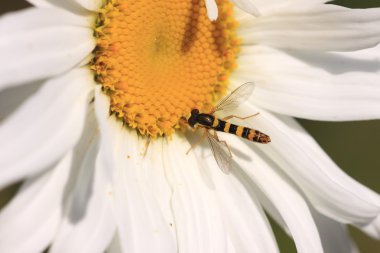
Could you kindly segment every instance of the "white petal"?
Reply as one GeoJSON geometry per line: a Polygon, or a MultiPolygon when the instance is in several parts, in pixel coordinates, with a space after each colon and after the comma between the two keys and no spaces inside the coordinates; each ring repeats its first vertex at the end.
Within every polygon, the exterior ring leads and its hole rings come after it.
{"type": "Polygon", "coordinates": [[[380,88],[378,84],[380,76],[380,46],[374,49],[360,51],[348,54],[326,53],[304,53],[278,50],[260,46],[247,47],[242,50],[242,55],[239,59],[240,66],[234,74],[235,79],[244,78],[256,82],[257,88],[252,98],[254,102],[260,106],[279,113],[308,119],[337,121],[342,120],[355,120],[376,119],[380,118],[380,88]]]}
{"type": "Polygon", "coordinates": [[[215,0],[205,0],[205,2],[207,10],[207,14],[209,18],[211,21],[215,21],[218,17],[218,8],[216,3],[215,0]]]}
{"type": "MultiPolygon", "coordinates": [[[[237,4],[235,5],[239,7],[238,8],[234,8],[234,17],[238,22],[240,24],[244,24],[247,22],[252,22],[252,14],[257,17],[269,15],[275,10],[280,8],[284,8],[284,6],[291,6],[298,3],[295,2],[298,0],[283,1],[285,0],[252,0],[253,3],[252,5],[251,0],[245,0],[248,2],[244,4],[247,5],[251,5],[251,6],[247,8],[243,6],[238,6],[237,4]],[[249,13],[248,9],[252,9],[249,13]],[[254,14],[256,11],[256,15],[254,14]]],[[[311,1],[313,0],[309,0],[307,1],[311,1]]],[[[299,0],[302,1],[304,0],[299,0]]]]}
{"type": "Polygon", "coordinates": [[[305,4],[284,5],[283,8],[277,8],[263,16],[257,19],[252,19],[246,23],[242,23],[238,32],[244,44],[264,44],[279,48],[301,50],[332,51],[349,51],[362,49],[375,46],[380,42],[380,9],[349,9],[340,6],[310,3],[303,3],[305,4]]]}
{"type": "Polygon", "coordinates": [[[325,153],[306,131],[293,119],[289,117],[274,115],[269,113],[262,109],[251,106],[247,103],[238,113],[241,115],[248,115],[258,111],[260,112],[260,116],[245,122],[267,133],[271,136],[272,142],[267,145],[259,145],[258,147],[271,157],[281,168],[286,174],[294,180],[308,198],[312,205],[321,213],[342,223],[366,224],[372,221],[380,212],[380,199],[378,195],[369,189],[354,180],[337,167],[337,166],[325,153]]]}
{"type": "Polygon", "coordinates": [[[259,11],[256,7],[251,0],[230,0],[236,4],[236,6],[245,11],[257,17],[260,16],[260,12],[259,11]]]}
{"type": "Polygon", "coordinates": [[[116,232],[114,237],[106,252],[109,253],[123,253],[121,246],[120,240],[117,232],[116,232]]]}
{"type": "Polygon", "coordinates": [[[318,230],[323,244],[324,253],[359,253],[357,248],[349,233],[347,226],[331,219],[318,213],[317,211],[313,210],[313,217],[317,225],[318,230]]]}
{"type": "Polygon", "coordinates": [[[255,187],[251,187],[249,188],[252,195],[253,193],[258,198],[260,203],[264,209],[283,231],[290,237],[291,237],[291,233],[279,211],[277,210],[275,206],[268,197],[256,188],[255,187]]]}
{"type": "Polygon", "coordinates": [[[289,9],[293,8],[298,5],[308,5],[318,3],[324,3],[328,1],[324,0],[285,0],[287,1],[281,0],[230,0],[237,3],[235,5],[239,7],[234,9],[234,17],[238,22],[239,24],[243,24],[247,22],[252,22],[252,15],[258,17],[263,16],[272,15],[278,10],[289,9]],[[238,5],[237,1],[241,2],[244,1],[245,3],[238,5]]]}
{"type": "Polygon", "coordinates": [[[173,193],[171,203],[175,218],[175,222],[177,233],[177,238],[180,252],[228,252],[227,230],[224,223],[217,200],[214,187],[210,183],[204,172],[202,167],[198,165],[197,159],[192,155],[186,155],[189,145],[186,139],[175,135],[165,146],[168,148],[164,150],[166,173],[171,185],[173,193]]]}
{"type": "Polygon", "coordinates": [[[23,83],[45,78],[63,73],[69,70],[82,61],[93,49],[95,45],[95,41],[92,29],[83,26],[84,17],[80,18],[72,14],[54,9],[31,9],[7,16],[0,21],[0,31],[3,35],[0,39],[0,52],[2,56],[0,59],[0,90],[10,86],[19,85],[23,83]],[[57,15],[57,21],[53,21],[57,15]],[[72,17],[74,21],[67,21],[71,19],[72,17]]]}
{"type": "Polygon", "coordinates": [[[73,147],[79,139],[82,132],[88,100],[89,93],[92,89],[94,84],[93,79],[93,74],[89,71],[85,69],[77,69],[63,76],[49,81],[33,96],[29,99],[14,113],[0,125],[0,150],[2,154],[0,157],[0,187],[4,186],[45,169],[73,147]]]}
{"type": "Polygon", "coordinates": [[[0,252],[24,253],[25,252],[42,252],[52,240],[61,220],[62,210],[62,204],[64,200],[64,192],[66,188],[71,169],[72,153],[69,153],[51,170],[41,175],[26,181],[18,193],[10,203],[4,208],[0,214],[0,252]]]}
{"type": "Polygon", "coordinates": [[[22,103],[23,102],[33,95],[40,89],[43,82],[35,82],[28,85],[15,87],[13,88],[7,89],[1,92],[0,93],[0,123],[7,117],[13,113],[22,103]]]}
{"type": "Polygon", "coordinates": [[[78,13],[82,13],[85,11],[95,11],[93,12],[99,11],[99,8],[104,4],[104,0],[64,0],[66,1],[58,0],[26,0],[29,2],[34,5],[38,7],[58,7],[66,9],[71,11],[75,13],[80,12],[78,13]]]}
{"type": "Polygon", "coordinates": [[[48,0],[25,0],[28,2],[33,5],[37,7],[43,8],[44,7],[51,7],[51,2],[50,4],[48,0]]]}
{"type": "Polygon", "coordinates": [[[98,150],[98,142],[94,142],[91,146],[88,151],[86,158],[84,160],[72,192],[70,193],[69,206],[68,206],[58,232],[50,249],[49,252],[83,252],[102,253],[110,243],[115,231],[116,226],[112,212],[112,204],[111,200],[108,196],[108,188],[103,175],[105,169],[109,168],[104,168],[101,160],[96,161],[98,150]]]}
{"type": "Polygon", "coordinates": [[[99,7],[100,8],[103,6],[104,2],[105,1],[101,0],[70,0],[77,3],[81,6],[88,10],[96,12],[99,11],[99,7]]]}
{"type": "MultiPolygon", "coordinates": [[[[149,164],[149,169],[143,166],[141,161],[142,157],[139,149],[139,142],[136,131],[128,129],[112,117],[109,117],[109,98],[101,93],[99,88],[95,99],[97,116],[100,126],[102,136],[101,149],[101,155],[104,156],[105,162],[110,171],[110,176],[112,181],[115,215],[122,249],[126,252],[177,252],[177,247],[175,239],[175,235],[171,230],[170,224],[175,224],[172,219],[167,220],[161,206],[164,205],[168,206],[171,203],[158,203],[157,199],[165,199],[165,197],[157,197],[157,195],[166,194],[165,186],[163,186],[162,192],[153,192],[150,188],[149,181],[144,181],[148,178],[152,178],[152,175],[146,176],[146,173],[155,173],[159,182],[165,181],[165,172],[161,171],[162,165],[149,164]]],[[[160,154],[155,154],[158,159],[160,154]]]]}
{"type": "Polygon", "coordinates": [[[83,27],[89,28],[91,24],[94,20],[94,18],[90,16],[86,16],[78,15],[71,13],[61,9],[49,8],[30,8],[6,14],[1,16],[0,23],[0,30],[3,35],[8,35],[26,32],[30,30],[37,30],[50,27],[60,27],[64,26],[83,27]]]}
{"type": "Polygon", "coordinates": [[[318,232],[307,204],[303,197],[291,184],[290,180],[279,173],[279,168],[268,159],[255,148],[247,145],[248,143],[228,134],[224,134],[219,137],[225,141],[232,147],[234,163],[234,173],[242,173],[241,176],[245,176],[250,183],[254,187],[259,191],[262,191],[277,209],[286,223],[297,247],[297,252],[323,252],[318,232]],[[245,172],[239,171],[240,166],[245,172]],[[240,150],[235,153],[234,150],[240,150]],[[251,182],[248,177],[252,180],[251,182]]]}
{"type": "MultiPolygon", "coordinates": [[[[77,142],[77,144],[73,147],[75,156],[74,155],[73,167],[77,170],[70,176],[74,179],[72,180],[74,185],[75,180],[78,176],[79,170],[83,164],[83,162],[92,143],[95,142],[99,135],[99,131],[96,119],[94,107],[94,103],[90,103],[88,106],[85,117],[85,120],[83,128],[80,138],[77,142]]],[[[93,92],[91,92],[91,96],[93,96],[93,92]]]]}
{"type": "Polygon", "coordinates": [[[380,240],[380,214],[377,218],[367,225],[361,228],[363,231],[372,237],[378,240],[380,240]]]}
{"type": "MultiPolygon", "coordinates": [[[[64,0],[66,1],[58,0],[26,0],[30,3],[35,6],[39,8],[51,8],[64,9],[69,11],[73,13],[84,14],[88,14],[88,10],[78,3],[77,0],[64,0]]],[[[96,2],[99,0],[92,0],[90,1],[86,1],[89,2],[96,2]]]]}
{"type": "MultiPolygon", "coordinates": [[[[272,230],[262,209],[260,204],[256,198],[256,193],[252,188],[249,181],[248,183],[246,178],[236,174],[227,176],[219,170],[212,159],[206,159],[207,165],[203,164],[201,170],[210,177],[210,187],[215,188],[215,193],[217,197],[223,220],[226,222],[226,231],[236,252],[279,252],[272,230]]],[[[202,163],[203,159],[202,148],[196,147],[193,151],[198,157],[198,163],[202,163]]]]}

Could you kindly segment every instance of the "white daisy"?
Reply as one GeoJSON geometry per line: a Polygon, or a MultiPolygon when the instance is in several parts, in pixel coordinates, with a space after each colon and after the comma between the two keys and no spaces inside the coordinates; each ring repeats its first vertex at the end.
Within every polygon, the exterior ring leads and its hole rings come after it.
{"type": "Polygon", "coordinates": [[[1,92],[0,159],[0,188],[24,180],[19,192],[0,213],[0,252],[40,252],[50,246],[49,252],[191,252],[279,252],[276,242],[264,210],[294,239],[298,252],[355,252],[355,246],[347,232],[346,223],[356,226],[376,238],[380,238],[380,199],[378,195],[355,181],[340,170],[292,117],[322,120],[359,120],[380,118],[380,46],[380,9],[353,10],[332,5],[319,0],[253,1],[260,11],[260,16],[249,0],[234,1],[245,13],[225,1],[188,1],[70,0],[30,0],[36,7],[2,16],[0,20],[0,86],[1,92]],[[209,107],[228,90],[234,89],[246,81],[254,81],[257,87],[253,96],[233,114],[246,116],[259,111],[260,116],[241,122],[268,133],[273,141],[266,145],[252,144],[233,135],[221,134],[231,147],[234,161],[232,174],[221,174],[208,146],[198,146],[185,155],[195,134],[188,131],[184,134],[180,122],[194,107],[202,109],[209,107]],[[148,135],[153,138],[144,157],[142,154],[148,135]],[[219,18],[213,23],[208,20],[206,6],[210,18],[219,18]]]}

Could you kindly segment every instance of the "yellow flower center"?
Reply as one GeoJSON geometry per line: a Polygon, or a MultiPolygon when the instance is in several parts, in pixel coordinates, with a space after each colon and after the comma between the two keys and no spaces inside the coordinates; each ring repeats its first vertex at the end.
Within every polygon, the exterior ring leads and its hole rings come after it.
{"type": "Polygon", "coordinates": [[[212,22],[207,17],[204,0],[159,0],[155,1],[147,0],[108,0],[99,14],[96,26],[97,47],[91,68],[95,71],[97,80],[102,86],[104,91],[110,98],[111,103],[110,110],[129,127],[136,128],[141,134],[154,137],[172,134],[176,128],[180,127],[181,118],[187,117],[192,109],[210,110],[215,100],[225,92],[229,75],[233,69],[239,48],[239,41],[236,36],[235,31],[237,24],[232,15],[232,6],[228,0],[218,0],[219,16],[218,21],[212,22]]]}

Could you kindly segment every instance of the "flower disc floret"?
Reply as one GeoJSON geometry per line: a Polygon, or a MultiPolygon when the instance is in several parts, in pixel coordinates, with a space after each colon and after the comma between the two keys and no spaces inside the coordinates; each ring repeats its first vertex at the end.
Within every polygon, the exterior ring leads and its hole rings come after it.
{"type": "Polygon", "coordinates": [[[208,19],[204,0],[139,1],[125,0],[108,0],[99,14],[96,26],[97,46],[91,68],[95,71],[97,80],[102,86],[104,91],[110,97],[111,105],[110,110],[129,127],[135,128],[143,135],[154,137],[172,134],[180,125],[181,118],[187,116],[192,108],[206,109],[212,107],[214,100],[225,92],[229,75],[234,68],[239,46],[239,41],[236,36],[235,31],[237,24],[232,15],[232,5],[227,1],[218,1],[219,9],[219,17],[217,21],[213,22],[208,19]]]}

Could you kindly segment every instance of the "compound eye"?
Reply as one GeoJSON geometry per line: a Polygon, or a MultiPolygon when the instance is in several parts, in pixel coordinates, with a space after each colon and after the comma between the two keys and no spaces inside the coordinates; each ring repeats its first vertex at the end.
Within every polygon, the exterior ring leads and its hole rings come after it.
{"type": "Polygon", "coordinates": [[[199,114],[199,110],[197,109],[193,109],[191,112],[192,115],[195,115],[199,114]]]}

